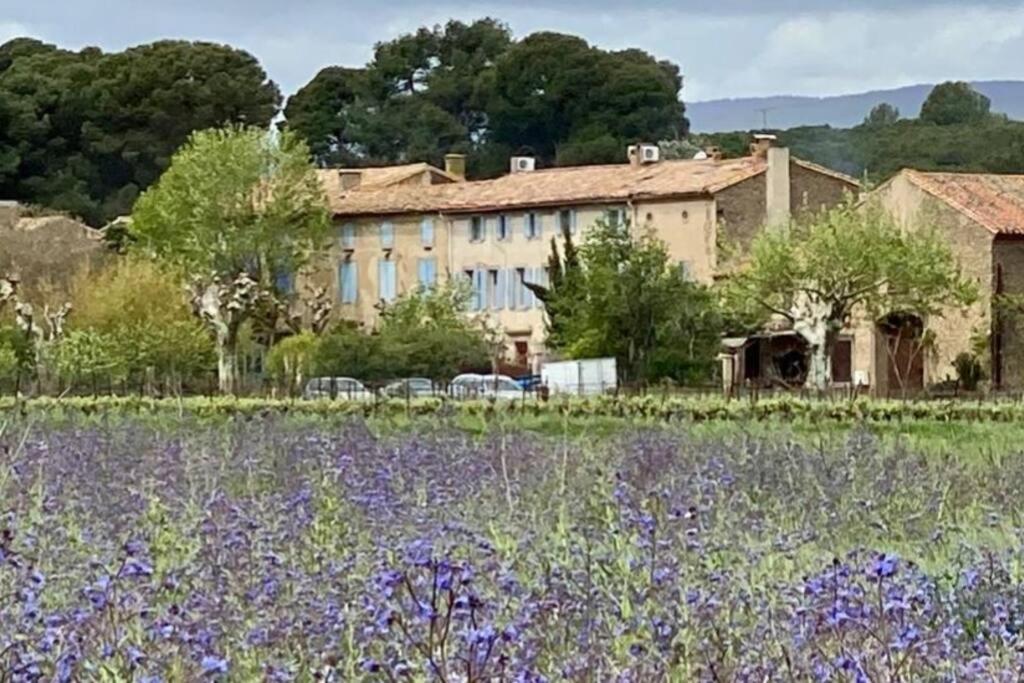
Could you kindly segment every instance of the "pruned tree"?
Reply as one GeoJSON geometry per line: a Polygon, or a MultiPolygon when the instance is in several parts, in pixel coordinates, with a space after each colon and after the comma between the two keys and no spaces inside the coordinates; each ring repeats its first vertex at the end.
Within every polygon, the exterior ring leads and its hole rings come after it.
{"type": "Polygon", "coordinates": [[[566,327],[575,307],[582,300],[583,275],[578,251],[568,227],[563,227],[561,232],[562,244],[560,252],[557,237],[551,237],[548,261],[548,273],[547,284],[524,282],[524,286],[531,291],[544,306],[546,317],[546,333],[547,343],[551,348],[558,349],[563,348],[569,341],[566,327]]]}
{"type": "Polygon", "coordinates": [[[280,272],[297,273],[326,238],[329,222],[326,199],[305,143],[287,131],[275,137],[258,128],[230,127],[199,132],[174,156],[170,168],[136,205],[131,225],[136,247],[177,271],[188,288],[195,312],[212,333],[217,346],[219,388],[222,393],[234,393],[237,381],[236,352],[241,326],[254,315],[260,302],[276,304],[281,296],[273,280],[280,272]]]}
{"type": "Polygon", "coordinates": [[[809,351],[807,386],[823,391],[831,381],[831,354],[839,331],[850,324],[855,313],[872,322],[892,313],[917,316],[926,321],[941,316],[946,308],[971,304],[977,296],[976,285],[962,276],[960,268],[948,246],[935,233],[925,230],[903,231],[878,204],[857,205],[846,203],[820,213],[805,222],[763,232],[754,242],[750,264],[726,282],[724,295],[728,307],[741,309],[751,304],[772,315],[786,319],[807,344],[809,351]]]}

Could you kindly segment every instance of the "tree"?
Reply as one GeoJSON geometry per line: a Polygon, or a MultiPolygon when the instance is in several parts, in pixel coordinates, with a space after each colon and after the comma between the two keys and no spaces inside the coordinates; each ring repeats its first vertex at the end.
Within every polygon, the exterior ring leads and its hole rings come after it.
{"type": "Polygon", "coordinates": [[[548,286],[535,283],[523,283],[544,306],[546,316],[546,343],[552,348],[566,348],[571,342],[569,326],[573,318],[579,303],[585,300],[586,293],[584,275],[577,248],[572,239],[571,231],[566,227],[562,228],[562,252],[559,252],[557,239],[552,237],[550,243],[550,251],[548,259],[548,286]]]}
{"type": "Polygon", "coordinates": [[[92,47],[76,53],[22,37],[0,46],[0,195],[69,212],[97,226],[130,211],[135,198],[165,170],[174,151],[184,142],[192,131],[233,122],[266,127],[276,114],[281,94],[252,56],[227,46],[169,40],[109,54],[92,47]]]}
{"type": "Polygon", "coordinates": [[[634,231],[627,225],[612,221],[599,221],[590,231],[579,251],[579,266],[572,266],[568,256],[555,268],[553,255],[550,267],[554,275],[550,289],[536,291],[555,322],[553,346],[571,357],[615,356],[623,378],[629,381],[647,381],[666,377],[681,382],[699,381],[711,375],[719,343],[721,320],[714,298],[708,289],[690,280],[681,264],[672,263],[665,247],[650,230],[634,231]]]}
{"type": "Polygon", "coordinates": [[[469,169],[475,176],[494,176],[507,170],[508,156],[521,148],[537,156],[543,165],[621,161],[627,144],[639,140],[655,141],[685,134],[687,125],[678,96],[682,83],[679,68],[636,49],[607,53],[574,36],[544,32],[513,42],[507,27],[491,18],[467,24],[456,21],[411,33],[377,45],[372,62],[357,70],[328,67],[287,102],[285,125],[306,138],[321,165],[341,164],[358,165],[418,161],[440,164],[446,152],[469,153],[469,169]]]}
{"type": "Polygon", "coordinates": [[[867,127],[876,128],[891,125],[900,119],[900,113],[899,109],[888,103],[884,102],[873,107],[865,119],[863,125],[867,127]]]}
{"type": "Polygon", "coordinates": [[[307,145],[288,131],[274,137],[257,128],[233,127],[197,132],[174,157],[167,172],[136,203],[131,228],[139,250],[160,260],[188,281],[193,309],[214,334],[217,351],[219,386],[224,394],[236,390],[236,352],[239,330],[261,302],[281,297],[274,284],[280,272],[297,273],[327,236],[329,217],[323,188],[310,161],[307,145]]]}
{"type": "Polygon", "coordinates": [[[947,82],[936,86],[923,104],[920,115],[920,120],[942,126],[983,122],[989,117],[991,102],[989,98],[978,92],[967,82],[947,82]]]}
{"type": "Polygon", "coordinates": [[[963,277],[949,247],[930,231],[902,231],[886,213],[874,203],[861,207],[845,203],[815,216],[809,221],[765,231],[755,240],[749,265],[730,279],[725,290],[727,305],[742,308],[750,301],[763,311],[787,320],[808,345],[809,354],[808,387],[823,391],[831,381],[830,359],[837,335],[858,313],[871,322],[894,313],[904,316],[916,316],[924,320],[941,316],[945,308],[969,305],[977,296],[975,285],[963,277]]]}
{"type": "Polygon", "coordinates": [[[207,378],[215,365],[215,351],[208,334],[193,314],[184,290],[176,278],[149,261],[127,256],[101,272],[84,277],[74,283],[72,297],[74,315],[69,326],[71,330],[99,337],[121,372],[120,378],[105,377],[101,379],[123,379],[143,383],[158,382],[173,390],[180,390],[182,384],[207,378]]]}

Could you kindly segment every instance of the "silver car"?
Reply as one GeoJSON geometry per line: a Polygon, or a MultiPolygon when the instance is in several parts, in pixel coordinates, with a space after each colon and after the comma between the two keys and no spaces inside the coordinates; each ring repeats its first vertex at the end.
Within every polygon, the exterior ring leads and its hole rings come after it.
{"type": "Polygon", "coordinates": [[[311,379],[307,382],[302,397],[309,400],[326,399],[349,400],[372,400],[375,395],[356,379],[344,377],[320,377],[311,379]]]}
{"type": "Polygon", "coordinates": [[[384,387],[383,392],[387,397],[404,398],[410,398],[429,397],[437,394],[434,383],[428,378],[415,377],[398,380],[384,387]]]}
{"type": "Polygon", "coordinates": [[[510,377],[503,375],[491,375],[466,374],[455,377],[450,384],[449,392],[453,398],[480,398],[518,399],[523,397],[524,393],[521,387],[510,377]]]}

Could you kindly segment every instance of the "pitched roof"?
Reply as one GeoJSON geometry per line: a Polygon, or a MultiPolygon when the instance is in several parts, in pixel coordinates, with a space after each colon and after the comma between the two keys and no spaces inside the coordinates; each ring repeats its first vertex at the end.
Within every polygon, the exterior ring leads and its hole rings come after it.
{"type": "MultiPolygon", "coordinates": [[[[637,166],[622,164],[565,167],[510,174],[496,179],[418,187],[399,186],[380,189],[363,184],[349,191],[330,194],[331,208],[338,215],[369,215],[444,212],[458,213],[520,209],[548,206],[615,203],[627,201],[706,196],[766,172],[767,161],[759,156],[729,160],[675,160],[637,166]]],[[[828,170],[828,174],[854,185],[859,184],[853,179],[828,170]]],[[[797,161],[811,170],[820,170],[817,166],[797,161]]]]}
{"type": "Polygon", "coordinates": [[[365,190],[378,190],[392,186],[399,185],[423,173],[429,173],[442,182],[457,182],[461,179],[443,170],[426,163],[414,163],[401,165],[377,167],[343,168],[320,169],[318,175],[323,183],[329,197],[336,197],[343,193],[341,182],[341,173],[345,171],[352,172],[358,172],[360,176],[359,188],[365,190]]]}
{"type": "Polygon", "coordinates": [[[974,221],[994,234],[1024,235],[1024,175],[1014,175],[967,173],[925,172],[906,169],[902,173],[909,181],[924,191],[936,197],[974,221]]]}

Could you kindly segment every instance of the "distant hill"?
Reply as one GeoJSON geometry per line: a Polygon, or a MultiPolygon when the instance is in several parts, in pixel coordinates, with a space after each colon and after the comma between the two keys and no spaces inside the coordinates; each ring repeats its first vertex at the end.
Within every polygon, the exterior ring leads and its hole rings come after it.
{"type": "MultiPolygon", "coordinates": [[[[934,85],[923,84],[888,90],[878,90],[858,94],[824,97],[781,96],[714,100],[702,102],[687,102],[687,114],[693,132],[705,133],[760,129],[763,125],[762,110],[767,109],[768,128],[783,129],[812,125],[827,125],[844,128],[858,125],[875,105],[886,102],[896,106],[904,117],[913,118],[917,116],[924,101],[934,85]]],[[[1024,120],[1024,81],[982,81],[973,83],[974,87],[992,100],[992,111],[1006,114],[1013,119],[1024,120]]]]}

